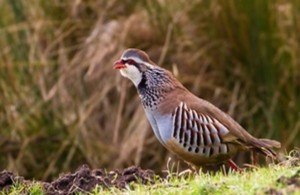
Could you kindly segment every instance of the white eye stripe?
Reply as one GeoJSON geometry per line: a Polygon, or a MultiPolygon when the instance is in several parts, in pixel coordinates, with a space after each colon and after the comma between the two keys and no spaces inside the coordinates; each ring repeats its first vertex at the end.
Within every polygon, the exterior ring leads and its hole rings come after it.
{"type": "Polygon", "coordinates": [[[139,58],[133,57],[122,57],[122,60],[125,61],[132,60],[136,62],[137,63],[146,63],[144,61],[139,58]]]}
{"type": "MultiPolygon", "coordinates": [[[[143,64],[151,68],[153,68],[155,67],[151,64],[142,60],[142,59],[132,56],[133,57],[123,57],[121,58],[123,61],[132,60],[136,62],[138,64],[143,64]]],[[[126,64],[129,65],[131,64],[126,64]]]]}

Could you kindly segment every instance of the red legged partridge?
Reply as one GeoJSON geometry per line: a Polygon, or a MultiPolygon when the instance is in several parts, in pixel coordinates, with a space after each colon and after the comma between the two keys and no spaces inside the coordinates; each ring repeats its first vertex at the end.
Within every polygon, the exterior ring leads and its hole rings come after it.
{"type": "Polygon", "coordinates": [[[280,148],[281,144],[273,140],[256,138],[251,135],[228,115],[212,104],[205,100],[199,98],[190,92],[168,71],[158,66],[150,60],[146,53],[137,49],[126,49],[121,57],[121,59],[114,64],[114,68],[120,70],[121,75],[131,80],[136,87],[144,108],[147,117],[151,125],[155,135],[163,146],[180,157],[184,160],[198,167],[202,165],[223,163],[227,161],[234,170],[238,168],[231,159],[239,150],[254,150],[272,158],[277,157],[272,148],[280,148]]]}

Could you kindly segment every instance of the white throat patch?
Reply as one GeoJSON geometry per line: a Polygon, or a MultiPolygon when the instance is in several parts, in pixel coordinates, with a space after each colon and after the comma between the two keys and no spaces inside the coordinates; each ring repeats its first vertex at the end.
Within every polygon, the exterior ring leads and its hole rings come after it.
{"type": "Polygon", "coordinates": [[[126,64],[126,68],[120,69],[120,71],[121,75],[129,79],[133,82],[136,87],[138,86],[142,79],[142,74],[135,66],[126,64]]]}

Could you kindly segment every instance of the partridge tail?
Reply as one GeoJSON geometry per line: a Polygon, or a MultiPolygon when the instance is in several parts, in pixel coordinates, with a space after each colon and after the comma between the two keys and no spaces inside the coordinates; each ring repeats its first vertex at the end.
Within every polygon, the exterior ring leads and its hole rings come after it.
{"type": "Polygon", "coordinates": [[[266,147],[273,148],[280,148],[281,147],[281,143],[277,141],[268,139],[259,139],[260,142],[263,142],[264,145],[266,145],[266,147]]]}
{"type": "Polygon", "coordinates": [[[273,158],[271,159],[276,159],[276,154],[273,150],[272,148],[279,148],[281,147],[281,143],[277,141],[268,139],[257,139],[255,145],[255,149],[267,156],[273,158]]]}

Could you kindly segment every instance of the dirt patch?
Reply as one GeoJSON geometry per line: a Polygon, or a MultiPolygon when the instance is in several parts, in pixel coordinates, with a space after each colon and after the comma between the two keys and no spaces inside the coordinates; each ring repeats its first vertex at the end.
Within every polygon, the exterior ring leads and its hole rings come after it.
{"type": "MultiPolygon", "coordinates": [[[[77,192],[88,192],[92,191],[95,187],[97,185],[104,187],[104,188],[115,187],[122,189],[129,186],[129,184],[134,183],[150,184],[155,182],[153,181],[158,178],[152,170],[142,170],[141,168],[134,166],[127,168],[123,170],[116,170],[108,172],[102,169],[91,169],[86,165],[84,165],[79,168],[73,173],[69,173],[62,175],[57,179],[51,182],[40,182],[43,186],[46,194],[62,194],[60,195],[69,194],[73,194],[77,192]]],[[[0,174],[0,191],[9,189],[15,182],[22,183],[31,183],[23,178],[15,175],[11,172],[7,171],[2,171],[0,174]]]]}
{"type": "Polygon", "coordinates": [[[278,190],[274,188],[271,188],[265,191],[265,194],[272,195],[273,195],[291,194],[300,188],[300,168],[294,175],[290,177],[282,176],[277,179],[277,183],[282,185],[287,186],[281,190],[278,190]]]}
{"type": "Polygon", "coordinates": [[[277,182],[280,183],[290,186],[292,185],[299,188],[300,186],[300,170],[298,170],[292,177],[288,177],[282,176],[279,178],[278,178],[277,182]]]}
{"type": "Polygon", "coordinates": [[[23,182],[25,180],[22,177],[16,176],[11,172],[5,170],[0,173],[0,191],[5,191],[9,189],[9,187],[15,183],[23,182]]]}

